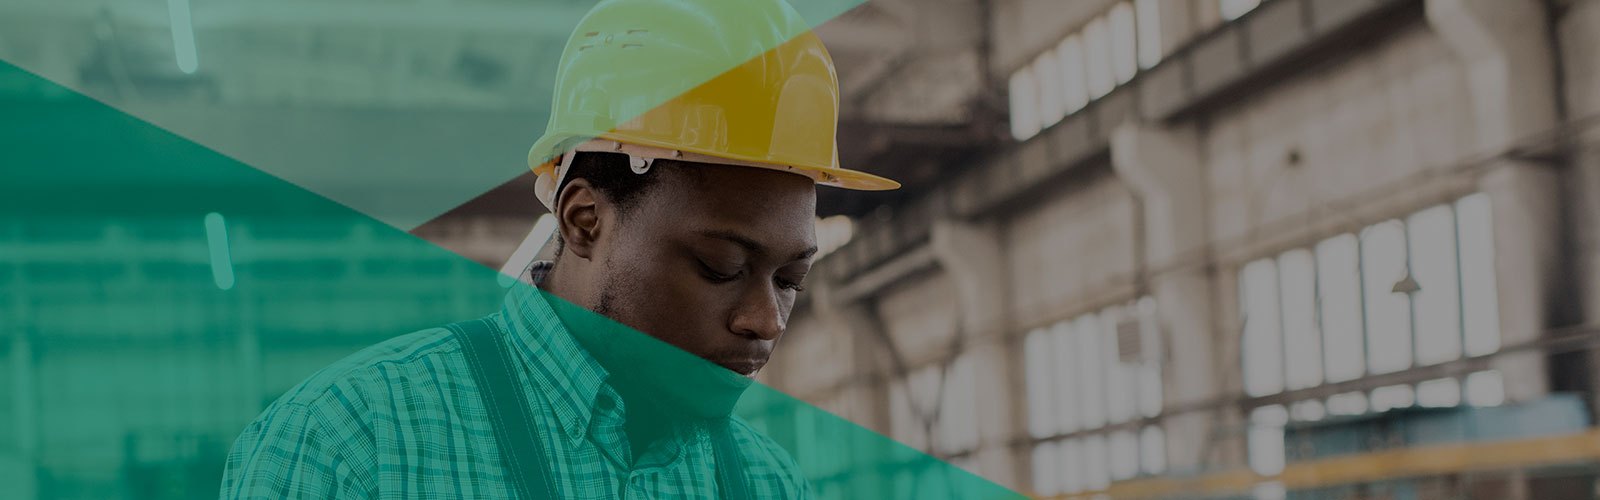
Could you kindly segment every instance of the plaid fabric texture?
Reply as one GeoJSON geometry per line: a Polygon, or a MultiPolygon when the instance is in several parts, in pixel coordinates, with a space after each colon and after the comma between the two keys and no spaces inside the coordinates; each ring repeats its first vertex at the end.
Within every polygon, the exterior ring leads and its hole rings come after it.
{"type": "MultiPolygon", "coordinates": [[[[436,328],[398,337],[361,351],[318,372],[273,403],[238,438],[226,458],[221,499],[430,499],[513,498],[485,405],[480,399],[461,347],[448,329],[436,328]]],[[[501,311],[488,317],[511,335],[509,345],[538,425],[537,429],[561,498],[715,499],[718,493],[710,433],[703,426],[684,426],[634,459],[623,430],[626,408],[605,381],[608,373],[576,343],[542,296],[531,286],[516,286],[506,297],[501,311]]],[[[785,449],[736,418],[732,430],[745,460],[752,494],[765,499],[809,498],[809,487],[785,449]]],[[[522,279],[536,284],[550,265],[537,262],[522,279]]]]}

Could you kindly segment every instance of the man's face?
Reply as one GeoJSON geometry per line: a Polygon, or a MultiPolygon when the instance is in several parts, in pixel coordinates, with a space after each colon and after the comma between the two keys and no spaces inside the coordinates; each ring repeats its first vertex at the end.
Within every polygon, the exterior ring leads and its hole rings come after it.
{"type": "Polygon", "coordinates": [[[816,249],[814,232],[815,190],[812,180],[793,174],[752,168],[689,164],[658,172],[667,176],[649,190],[614,227],[616,231],[596,247],[596,275],[601,286],[596,312],[741,374],[751,377],[765,364],[785,328],[799,288],[809,270],[816,249]]]}

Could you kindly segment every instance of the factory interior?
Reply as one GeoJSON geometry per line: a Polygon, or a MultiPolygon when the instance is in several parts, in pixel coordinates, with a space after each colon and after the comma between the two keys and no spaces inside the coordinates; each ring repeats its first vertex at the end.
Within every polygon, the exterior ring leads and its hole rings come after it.
{"type": "MultiPolygon", "coordinates": [[[[1451,500],[1591,500],[1600,492],[1600,0],[790,0],[806,17],[838,65],[838,163],[902,182],[894,192],[817,189],[817,257],[773,358],[756,382],[1030,499],[1451,500]]],[[[0,148],[42,154],[0,153],[0,326],[0,497],[19,500],[215,498],[223,457],[240,430],[283,392],[327,364],[390,337],[488,313],[506,291],[477,278],[520,272],[553,229],[523,159],[548,117],[555,63],[573,25],[594,0],[166,0],[94,1],[0,0],[0,148]],[[194,182],[295,186],[280,205],[238,206],[226,197],[202,200],[221,208],[190,211],[194,185],[161,178],[162,158],[205,158],[253,169],[194,182]],[[224,277],[206,245],[225,224],[233,252],[224,277]],[[91,196],[97,201],[78,209],[38,209],[54,199],[91,196]],[[39,155],[83,154],[84,170],[39,155]]],[[[807,476],[818,498],[844,498],[854,469],[807,476]]],[[[918,484],[918,465],[865,471],[893,484],[918,484]]],[[[883,498],[936,498],[910,487],[883,498]]],[[[786,420],[749,417],[759,428],[776,429],[786,420]]]]}

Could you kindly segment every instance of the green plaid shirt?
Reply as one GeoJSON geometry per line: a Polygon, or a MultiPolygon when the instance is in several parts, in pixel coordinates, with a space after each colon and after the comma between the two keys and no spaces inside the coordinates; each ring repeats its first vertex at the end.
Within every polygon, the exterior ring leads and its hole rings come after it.
{"type": "MultiPolygon", "coordinates": [[[[436,328],[398,337],[361,351],[317,373],[272,404],[237,439],[225,462],[221,499],[449,499],[514,497],[484,402],[480,398],[459,343],[448,329],[436,328]]],[[[509,344],[533,412],[559,495],[564,498],[714,499],[718,496],[714,456],[709,433],[703,426],[685,427],[648,448],[635,461],[623,429],[625,410],[616,392],[606,383],[607,371],[578,345],[546,300],[531,286],[517,286],[505,297],[502,311],[489,317],[512,335],[509,344]]],[[[785,450],[738,418],[731,427],[745,459],[752,494],[764,499],[808,499],[810,488],[785,450]]],[[[536,283],[548,269],[548,263],[538,263],[524,279],[536,283]]]]}

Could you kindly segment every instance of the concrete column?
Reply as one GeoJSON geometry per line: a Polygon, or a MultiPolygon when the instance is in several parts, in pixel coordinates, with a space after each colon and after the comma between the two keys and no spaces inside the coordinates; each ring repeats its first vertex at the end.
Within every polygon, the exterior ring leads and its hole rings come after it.
{"type": "MultiPolygon", "coordinates": [[[[1193,129],[1163,129],[1152,125],[1129,123],[1114,131],[1111,142],[1112,166],[1119,177],[1138,195],[1143,207],[1144,269],[1153,270],[1148,276],[1150,290],[1157,303],[1158,316],[1163,335],[1164,406],[1168,408],[1203,404],[1223,396],[1223,379],[1241,369],[1236,363],[1223,363],[1227,356],[1218,356],[1217,345],[1231,345],[1226,334],[1215,329],[1212,278],[1201,255],[1194,253],[1206,247],[1208,225],[1198,139],[1193,129]]],[[[1171,415],[1166,421],[1167,461],[1172,471],[1198,470],[1207,458],[1207,451],[1228,443],[1209,443],[1219,422],[1226,420],[1226,408],[1171,415]]]]}
{"type": "Polygon", "coordinates": [[[1006,340],[1011,327],[1006,305],[1007,270],[999,233],[992,225],[948,220],[934,222],[931,232],[931,247],[936,258],[955,286],[959,301],[962,334],[968,341],[965,350],[972,359],[975,377],[979,448],[976,459],[978,469],[985,478],[1011,488],[1022,488],[1026,479],[1024,453],[1010,446],[1013,439],[1025,435],[1026,397],[1023,389],[1021,353],[1006,340]]]}
{"type": "MultiPolygon", "coordinates": [[[[1559,209],[1557,205],[1558,176],[1555,167],[1509,162],[1487,173],[1480,182],[1480,187],[1490,199],[1494,235],[1495,271],[1502,343],[1509,346],[1537,340],[1552,324],[1552,316],[1563,276],[1561,263],[1559,209]]],[[[1536,399],[1548,393],[1550,385],[1546,355],[1538,350],[1504,354],[1493,363],[1503,374],[1507,399],[1511,401],[1526,401],[1536,399]]]]}
{"type": "Polygon", "coordinates": [[[1549,130],[1556,124],[1557,116],[1553,67],[1544,7],[1539,0],[1427,0],[1425,6],[1428,23],[1452,49],[1466,67],[1478,139],[1474,153],[1491,154],[1503,152],[1515,142],[1549,130]]]}
{"type": "MultiPolygon", "coordinates": [[[[1461,60],[1467,71],[1477,137],[1475,155],[1498,155],[1530,137],[1552,130],[1557,124],[1553,62],[1544,7],[1539,0],[1428,0],[1425,5],[1428,22],[1461,60]]],[[[1536,339],[1561,319],[1554,318],[1563,278],[1560,180],[1552,166],[1505,159],[1479,181],[1492,203],[1496,276],[1502,337],[1507,346],[1536,339]]],[[[1548,392],[1547,357],[1538,352],[1507,355],[1495,364],[1505,374],[1507,398],[1514,401],[1537,398],[1548,392]]]]}

